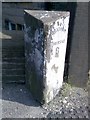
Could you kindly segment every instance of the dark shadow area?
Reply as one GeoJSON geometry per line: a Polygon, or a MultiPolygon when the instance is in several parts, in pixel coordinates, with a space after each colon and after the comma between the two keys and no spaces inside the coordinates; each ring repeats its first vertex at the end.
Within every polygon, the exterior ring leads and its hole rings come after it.
{"type": "Polygon", "coordinates": [[[64,81],[67,82],[68,82],[67,78],[68,79],[69,70],[70,60],[71,49],[72,41],[73,33],[74,23],[75,15],[77,4],[76,2],[55,2],[49,3],[51,2],[46,2],[45,6],[46,10],[50,10],[61,11],[70,11],[70,19],[69,26],[68,35],[67,46],[66,55],[65,62],[64,77],[64,81]]]}
{"type": "Polygon", "coordinates": [[[90,1],[88,4],[88,70],[90,70],[90,1]]]}
{"type": "Polygon", "coordinates": [[[8,83],[10,84],[3,84],[2,87],[2,100],[10,101],[13,102],[17,102],[21,104],[23,104],[27,106],[32,106],[37,107],[41,105],[36,101],[35,100],[28,89],[26,88],[25,84],[24,84],[10,83],[12,84],[8,83]]]}
{"type": "Polygon", "coordinates": [[[3,34],[2,37],[2,81],[3,83],[7,83],[12,81],[13,82],[25,82],[25,62],[24,47],[24,35],[23,31],[17,31],[15,30],[11,31],[7,30],[3,30],[2,33],[3,34]]]}
{"type": "Polygon", "coordinates": [[[21,31],[15,31],[3,30],[2,33],[3,33],[2,44],[2,89],[3,87],[2,92],[2,100],[10,101],[13,102],[17,102],[24,105],[29,106],[34,106],[36,107],[41,105],[32,97],[32,96],[30,92],[27,88],[25,84],[25,57],[24,40],[24,33],[21,31]]]}

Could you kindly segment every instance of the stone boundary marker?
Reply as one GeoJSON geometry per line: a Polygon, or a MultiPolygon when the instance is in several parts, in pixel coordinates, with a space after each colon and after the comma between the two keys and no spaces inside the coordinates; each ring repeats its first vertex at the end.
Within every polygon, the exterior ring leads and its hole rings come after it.
{"type": "Polygon", "coordinates": [[[25,39],[25,53],[26,65],[25,63],[26,71],[26,83],[30,90],[33,96],[41,103],[47,103],[51,101],[58,93],[61,87],[62,87],[63,79],[64,68],[65,58],[66,49],[68,32],[69,21],[70,13],[65,11],[66,12],[58,11],[46,11],[30,10],[26,10],[24,11],[25,27],[25,35],[24,33],[25,39]]]}

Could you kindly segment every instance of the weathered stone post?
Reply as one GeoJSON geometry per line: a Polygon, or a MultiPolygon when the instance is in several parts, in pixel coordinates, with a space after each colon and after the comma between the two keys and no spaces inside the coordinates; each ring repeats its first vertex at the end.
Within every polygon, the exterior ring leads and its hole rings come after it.
{"type": "Polygon", "coordinates": [[[26,66],[26,82],[32,94],[39,102],[43,103],[47,103],[53,99],[59,91],[62,86],[63,78],[64,66],[66,49],[67,41],[68,30],[69,20],[70,15],[69,12],[51,11],[45,11],[25,10],[24,19],[25,17],[25,48],[26,66]]]}

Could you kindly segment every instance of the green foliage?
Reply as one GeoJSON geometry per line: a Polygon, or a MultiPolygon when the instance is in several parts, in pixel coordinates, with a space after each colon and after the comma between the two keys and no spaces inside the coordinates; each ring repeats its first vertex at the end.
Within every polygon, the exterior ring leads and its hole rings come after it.
{"type": "Polygon", "coordinates": [[[72,87],[69,83],[64,83],[63,88],[62,86],[61,94],[65,97],[68,95],[72,87]]]}

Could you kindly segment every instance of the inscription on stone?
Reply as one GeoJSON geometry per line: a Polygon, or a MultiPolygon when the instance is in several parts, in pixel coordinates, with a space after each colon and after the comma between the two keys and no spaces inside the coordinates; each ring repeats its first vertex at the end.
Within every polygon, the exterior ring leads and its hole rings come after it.
{"type": "Polygon", "coordinates": [[[56,50],[55,57],[59,57],[59,47],[57,47],[56,50]]]}
{"type": "Polygon", "coordinates": [[[56,73],[58,72],[58,66],[55,66],[55,63],[51,68],[53,71],[53,68],[56,73]]]}

